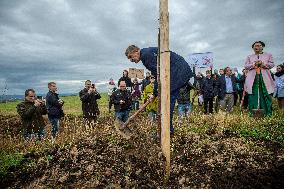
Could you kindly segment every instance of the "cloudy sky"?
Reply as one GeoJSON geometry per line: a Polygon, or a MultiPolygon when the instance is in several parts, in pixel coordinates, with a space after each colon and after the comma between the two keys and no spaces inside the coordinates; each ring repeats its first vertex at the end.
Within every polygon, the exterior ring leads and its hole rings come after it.
{"type": "MultiPolygon", "coordinates": [[[[47,82],[52,81],[58,82],[59,93],[77,93],[83,86],[83,80],[90,79],[95,82],[102,92],[106,89],[105,83],[111,77],[117,80],[122,75],[122,70],[131,67],[144,68],[128,62],[124,54],[126,46],[134,43],[140,47],[156,46],[157,40],[159,5],[159,0],[79,0],[0,0],[0,88],[1,92],[7,84],[9,94],[22,94],[26,88],[33,88],[40,93],[47,93],[47,82]]],[[[170,49],[187,58],[190,53],[207,52],[214,52],[214,68],[220,68],[228,65],[241,68],[247,55],[252,53],[251,44],[258,39],[266,43],[265,51],[272,53],[276,64],[284,63],[284,0],[169,0],[170,26],[170,49]]]]}

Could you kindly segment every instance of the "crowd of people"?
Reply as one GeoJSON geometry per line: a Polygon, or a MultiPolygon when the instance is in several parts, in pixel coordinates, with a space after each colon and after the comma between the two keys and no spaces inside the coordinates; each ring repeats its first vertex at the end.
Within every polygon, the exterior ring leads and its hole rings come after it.
{"type": "MultiPolygon", "coordinates": [[[[246,60],[241,75],[236,68],[232,69],[229,66],[219,70],[207,70],[205,76],[201,72],[196,73],[194,67],[193,72],[183,57],[173,52],[169,51],[170,55],[171,76],[170,105],[170,133],[174,134],[174,128],[172,122],[174,108],[177,100],[178,122],[182,123],[184,117],[190,117],[195,98],[199,106],[203,106],[205,115],[219,112],[226,113],[232,113],[234,106],[240,105],[241,108],[248,109],[250,115],[254,116],[255,110],[261,110],[264,116],[272,116],[272,97],[277,98],[278,104],[280,109],[284,110],[284,64],[278,65],[275,75],[269,70],[274,66],[272,55],[263,51],[265,44],[261,41],[257,41],[252,44],[253,54],[248,56],[246,60]],[[190,83],[190,77],[194,77],[194,82],[190,83]],[[190,96],[191,90],[195,91],[190,96]]],[[[111,112],[112,106],[114,107],[115,117],[124,122],[128,119],[130,111],[139,109],[140,102],[144,103],[150,99],[150,102],[145,109],[151,122],[155,124],[157,117],[158,100],[157,73],[157,57],[158,49],[155,47],[141,49],[134,45],[130,45],[126,50],[125,54],[130,61],[136,63],[141,61],[146,68],[151,72],[146,72],[146,76],[141,82],[136,78],[131,79],[128,75],[128,71],[124,70],[122,76],[119,80],[117,86],[112,78],[108,82],[108,111],[111,112]]],[[[52,126],[52,140],[58,136],[60,121],[64,114],[62,107],[64,106],[64,101],[58,97],[56,83],[51,81],[48,85],[49,90],[44,101],[42,97],[36,97],[36,92],[32,89],[25,90],[25,100],[17,105],[17,110],[22,120],[24,131],[24,138],[29,141],[35,132],[39,140],[45,139],[45,124],[42,116],[47,114],[49,121],[52,126]]],[[[97,122],[100,112],[97,100],[102,97],[97,90],[95,84],[88,80],[85,83],[85,88],[78,93],[82,104],[83,120],[86,125],[97,122]]]]}

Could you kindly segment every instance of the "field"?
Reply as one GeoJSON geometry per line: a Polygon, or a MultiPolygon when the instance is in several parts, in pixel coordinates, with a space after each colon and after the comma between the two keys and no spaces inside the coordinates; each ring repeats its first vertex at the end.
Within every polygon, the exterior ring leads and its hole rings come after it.
{"type": "Polygon", "coordinates": [[[82,123],[81,108],[81,102],[77,96],[63,97],[65,102],[64,109],[66,115],[62,121],[59,138],[53,144],[50,139],[50,125],[46,119],[47,139],[42,142],[34,141],[26,142],[21,137],[21,122],[15,110],[17,102],[12,102],[5,104],[0,104],[0,133],[1,137],[0,146],[0,188],[283,188],[284,181],[284,113],[278,110],[274,102],[273,107],[273,116],[269,118],[253,119],[236,107],[231,115],[220,113],[209,115],[204,115],[201,108],[195,104],[193,111],[189,119],[185,119],[182,125],[178,125],[176,115],[174,118],[175,134],[171,139],[171,175],[167,184],[164,180],[163,166],[164,162],[159,143],[155,138],[156,127],[149,122],[146,113],[142,113],[136,120],[129,125],[133,130],[135,134],[130,140],[125,140],[119,136],[114,128],[114,114],[107,111],[107,95],[103,93],[103,97],[99,102],[101,115],[97,123],[92,127],[87,127],[82,123]]]}

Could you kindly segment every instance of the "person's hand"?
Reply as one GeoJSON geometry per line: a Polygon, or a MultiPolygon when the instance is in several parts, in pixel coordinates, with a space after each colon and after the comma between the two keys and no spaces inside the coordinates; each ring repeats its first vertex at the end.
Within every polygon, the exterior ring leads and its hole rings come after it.
{"type": "Polygon", "coordinates": [[[42,102],[38,99],[34,101],[34,106],[38,107],[41,106],[42,102]]]}
{"type": "Polygon", "coordinates": [[[98,92],[97,91],[95,87],[93,88],[92,89],[93,94],[94,93],[98,92]]]}
{"type": "Polygon", "coordinates": [[[120,104],[124,104],[125,102],[126,101],[120,100],[120,104]]]}
{"type": "Polygon", "coordinates": [[[152,93],[149,97],[150,102],[153,102],[155,98],[155,97],[152,93]]]}
{"type": "Polygon", "coordinates": [[[58,100],[58,101],[61,105],[64,104],[64,101],[61,99],[58,100]]]}
{"type": "Polygon", "coordinates": [[[88,90],[88,94],[91,94],[92,92],[92,88],[89,88],[88,90]]]}
{"type": "Polygon", "coordinates": [[[41,106],[45,105],[46,104],[46,100],[44,99],[42,100],[40,100],[41,106]]]}
{"type": "Polygon", "coordinates": [[[257,68],[262,67],[263,66],[263,62],[259,60],[255,62],[254,67],[257,68]]]}

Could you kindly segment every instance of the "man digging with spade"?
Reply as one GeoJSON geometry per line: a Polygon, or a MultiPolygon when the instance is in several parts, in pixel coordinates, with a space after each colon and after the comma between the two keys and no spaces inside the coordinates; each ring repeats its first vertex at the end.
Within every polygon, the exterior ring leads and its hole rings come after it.
{"type": "MultiPolygon", "coordinates": [[[[186,85],[189,80],[193,75],[192,71],[190,67],[183,57],[173,52],[170,52],[170,134],[173,135],[174,133],[174,129],[172,123],[173,113],[176,99],[179,93],[179,89],[185,85],[186,85]]],[[[130,45],[125,52],[126,57],[132,62],[137,63],[142,60],[142,64],[157,78],[157,65],[158,47],[153,47],[145,48],[141,49],[134,45],[130,45]]],[[[157,96],[158,87],[156,82],[154,89],[154,93],[150,97],[150,99],[154,99],[154,96],[157,96]]]]}

